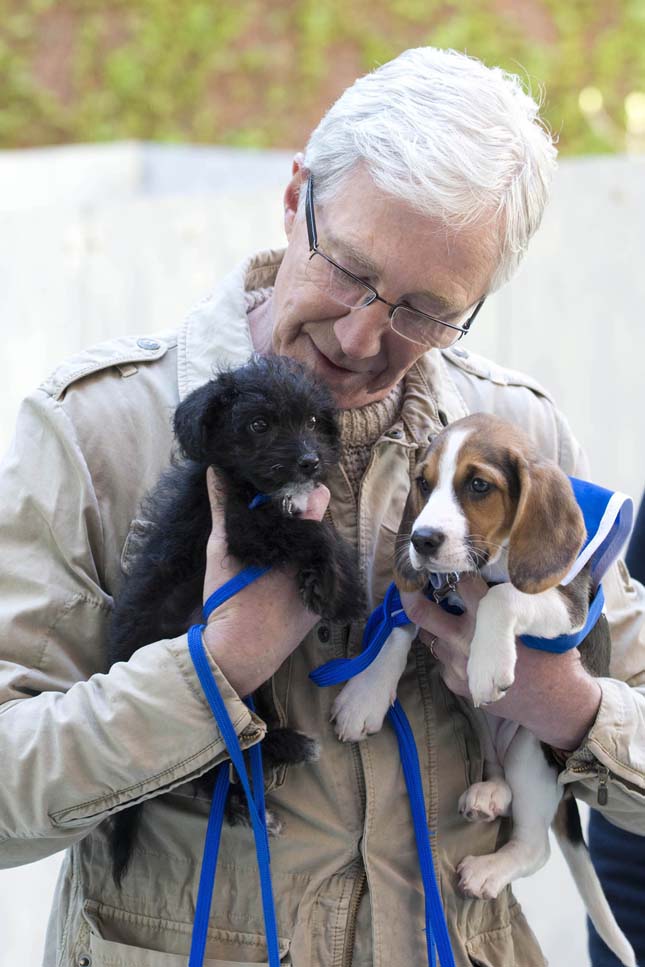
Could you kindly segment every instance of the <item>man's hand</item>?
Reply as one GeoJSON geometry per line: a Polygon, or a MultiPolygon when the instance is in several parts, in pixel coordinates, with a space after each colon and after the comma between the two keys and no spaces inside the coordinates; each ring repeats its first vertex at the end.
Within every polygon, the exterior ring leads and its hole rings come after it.
{"type": "MultiPolygon", "coordinates": [[[[293,572],[274,568],[231,598],[212,613],[204,633],[204,644],[233,688],[242,696],[250,694],[273,674],[319,620],[318,616],[307,610],[302,603],[293,572]]],[[[212,516],[212,528],[207,547],[207,562],[204,586],[204,602],[218,588],[242,570],[241,564],[228,555],[225,533],[223,486],[209,467],[207,480],[212,516]]],[[[329,490],[321,485],[311,493],[303,518],[321,520],[330,498],[329,490]]]]}
{"type": "MultiPolygon", "coordinates": [[[[485,706],[486,712],[521,723],[543,741],[561,750],[572,750],[579,746],[593,723],[600,703],[601,691],[598,682],[583,669],[577,648],[559,655],[528,648],[518,640],[514,683],[502,699],[485,706]]],[[[470,699],[466,670],[479,602],[489,589],[479,576],[464,576],[459,583],[459,592],[467,611],[461,616],[450,615],[420,592],[402,594],[402,603],[407,614],[420,628],[420,638],[432,651],[440,664],[440,673],[447,687],[455,694],[470,699]]]]}

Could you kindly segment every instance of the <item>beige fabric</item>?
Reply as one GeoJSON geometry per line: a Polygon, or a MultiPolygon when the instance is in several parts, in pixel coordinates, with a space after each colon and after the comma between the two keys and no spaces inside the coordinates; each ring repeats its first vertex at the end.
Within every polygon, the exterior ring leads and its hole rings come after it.
{"type": "MultiPolygon", "coordinates": [[[[149,340],[114,340],[65,363],[22,407],[15,442],[0,472],[0,650],[0,756],[5,765],[0,786],[0,865],[19,865],[67,848],[49,925],[45,967],[72,967],[84,956],[135,967],[186,962],[209,802],[197,797],[191,780],[226,756],[189,658],[185,637],[150,644],[106,673],[101,649],[113,597],[145,524],[136,518],[140,499],[167,463],[171,445],[170,419],[177,401],[209,377],[214,365],[243,362],[252,350],[246,319],[245,291],[272,285],[280,254],[267,252],[242,266],[188,318],[180,332],[149,340]],[[111,811],[146,798],[140,844],[120,892],[109,878],[103,821],[111,811]]],[[[268,803],[284,822],[284,834],[272,842],[272,868],[284,962],[299,967],[347,967],[356,951],[356,967],[406,967],[424,963],[423,902],[413,835],[395,738],[388,727],[358,746],[339,743],[328,721],[337,688],[319,690],[308,681],[308,672],[330,658],[358,651],[362,628],[335,626],[319,637],[320,623],[264,688],[281,720],[321,738],[320,762],[269,776],[268,803]]],[[[356,545],[361,573],[373,604],[379,601],[390,579],[393,548],[415,454],[441,426],[475,408],[496,412],[525,425],[544,452],[569,472],[585,470],[577,445],[547,395],[525,378],[456,351],[427,353],[407,377],[398,433],[377,439],[360,489],[358,515],[351,486],[340,468],[332,474],[330,512],[338,530],[356,545]]],[[[504,822],[470,826],[457,815],[457,801],[466,784],[481,777],[482,761],[467,706],[447,692],[427,651],[414,647],[398,695],[410,719],[419,751],[435,862],[457,963],[532,967],[545,961],[510,889],[496,901],[465,900],[457,893],[455,867],[464,854],[492,850],[508,834],[504,822]]],[[[564,781],[575,781],[575,793],[594,801],[599,761],[610,770],[606,816],[623,826],[645,834],[644,699],[638,687],[603,679],[603,705],[586,745],[571,755],[564,781]]],[[[252,835],[247,828],[224,830],[207,954],[209,965],[267,963],[252,835]]],[[[614,615],[614,673],[636,685],[645,682],[642,641],[643,590],[616,573],[606,587],[614,615]]],[[[214,667],[229,711],[245,747],[260,739],[264,729],[214,667]]]]}
{"type": "Polygon", "coordinates": [[[372,447],[383,433],[388,431],[400,434],[400,430],[391,431],[393,424],[399,419],[403,400],[403,384],[397,384],[384,400],[351,410],[341,411],[339,418],[342,450],[340,463],[347,476],[356,497],[363,475],[371,457],[372,447]]]}

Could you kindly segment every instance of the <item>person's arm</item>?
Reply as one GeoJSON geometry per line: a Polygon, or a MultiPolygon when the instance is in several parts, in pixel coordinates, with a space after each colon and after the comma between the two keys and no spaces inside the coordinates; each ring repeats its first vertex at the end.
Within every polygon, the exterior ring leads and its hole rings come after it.
{"type": "MultiPolygon", "coordinates": [[[[190,658],[186,636],[147,645],[105,673],[104,640],[113,602],[102,583],[105,530],[111,522],[102,519],[92,477],[65,407],[40,390],[23,405],[14,442],[0,471],[0,756],[4,768],[0,789],[0,867],[21,865],[60,850],[87,834],[110,813],[139,800],[161,794],[205,772],[227,756],[190,658]]],[[[289,597],[293,579],[276,571],[243,591],[233,610],[253,615],[253,655],[270,651],[277,636],[294,648],[304,627],[317,619],[289,597]]],[[[244,749],[262,739],[265,723],[250,712],[211,656],[211,667],[244,749]]],[[[218,653],[232,674],[238,642],[231,633],[236,623],[224,607],[219,620],[226,632],[218,635],[216,622],[209,626],[207,652],[218,653]]],[[[235,562],[220,558],[206,595],[236,570],[235,562]]],[[[250,679],[241,678],[235,682],[244,691],[250,679]]],[[[275,669],[263,665],[262,675],[275,669]]]]}

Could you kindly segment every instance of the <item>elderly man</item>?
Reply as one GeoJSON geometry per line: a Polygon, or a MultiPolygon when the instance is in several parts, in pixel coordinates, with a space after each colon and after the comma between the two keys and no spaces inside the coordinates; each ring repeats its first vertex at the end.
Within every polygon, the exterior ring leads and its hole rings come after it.
{"type": "MultiPolygon", "coordinates": [[[[242,362],[253,352],[288,354],[310,365],[331,386],[342,412],[343,459],[331,480],[328,510],[337,529],[356,546],[357,566],[374,605],[391,579],[393,547],[416,456],[441,427],[473,410],[492,411],[525,426],[543,452],[570,473],[585,474],[584,460],[563,419],[538,384],[449,347],[469,328],[486,296],[510,276],[540,222],[556,151],[517,79],[459,54],[426,48],[407,52],[349,88],[315,130],[304,155],[297,155],[284,198],[287,250],[249,258],[177,331],[156,338],[115,340],[65,363],[24,405],[0,486],[2,541],[2,761],[6,764],[0,796],[0,860],[9,867],[67,848],[47,937],[46,967],[115,963],[168,965],[186,962],[208,807],[190,781],[227,757],[189,656],[186,636],[147,645],[105,674],[102,645],[113,599],[146,524],[138,516],[139,503],[168,461],[174,406],[221,365],[242,362]],[[105,821],[113,812],[146,800],[136,851],[120,890],[110,880],[105,821]]],[[[411,820],[394,736],[388,727],[358,744],[338,742],[329,720],[336,689],[316,690],[307,673],[331,657],[357,653],[363,628],[331,625],[303,609],[290,574],[272,572],[227,603],[203,633],[209,660],[243,747],[259,742],[266,726],[239,698],[258,688],[273,719],[320,737],[320,761],[268,776],[268,801],[285,828],[272,842],[272,868],[282,955],[294,967],[406,966],[425,963],[423,900],[411,820]]],[[[468,615],[447,617],[419,598],[406,603],[434,650],[417,641],[398,689],[419,748],[436,867],[457,964],[540,965],[545,960],[509,888],[492,902],[465,898],[457,890],[456,866],[465,854],[491,852],[505,832],[498,823],[468,824],[458,815],[457,800],[467,785],[481,777],[482,759],[465,694],[463,664],[482,587],[475,580],[463,586],[468,615]]],[[[614,613],[614,672],[618,680],[591,680],[573,654],[554,656],[520,650],[516,683],[496,710],[525,724],[556,749],[577,796],[600,804],[609,820],[645,833],[643,723],[645,700],[635,685],[645,678],[638,642],[639,597],[624,571],[613,571],[605,589],[614,613]]],[[[259,885],[250,830],[225,829],[206,954],[210,964],[266,963],[259,885]]],[[[236,569],[226,555],[216,482],[211,478],[213,523],[204,593],[208,594],[236,569]]],[[[321,517],[329,495],[321,490],[312,496],[307,514],[321,517]]]]}

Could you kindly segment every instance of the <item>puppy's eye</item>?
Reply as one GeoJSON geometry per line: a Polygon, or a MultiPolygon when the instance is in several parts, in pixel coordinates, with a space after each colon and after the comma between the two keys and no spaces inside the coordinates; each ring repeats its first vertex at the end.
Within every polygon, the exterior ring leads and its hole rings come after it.
{"type": "Polygon", "coordinates": [[[312,430],[316,427],[317,423],[317,418],[313,415],[308,417],[305,425],[307,429],[312,430]]]}
{"type": "Polygon", "coordinates": [[[269,429],[267,421],[261,418],[255,418],[249,425],[249,429],[254,433],[260,434],[265,432],[269,429]]]}
{"type": "Polygon", "coordinates": [[[417,480],[417,483],[422,493],[427,494],[431,493],[431,486],[427,480],[424,476],[420,476],[417,480]]]}
{"type": "Polygon", "coordinates": [[[471,480],[470,486],[473,492],[477,494],[483,494],[488,493],[491,489],[491,484],[481,478],[476,477],[471,480]]]}

